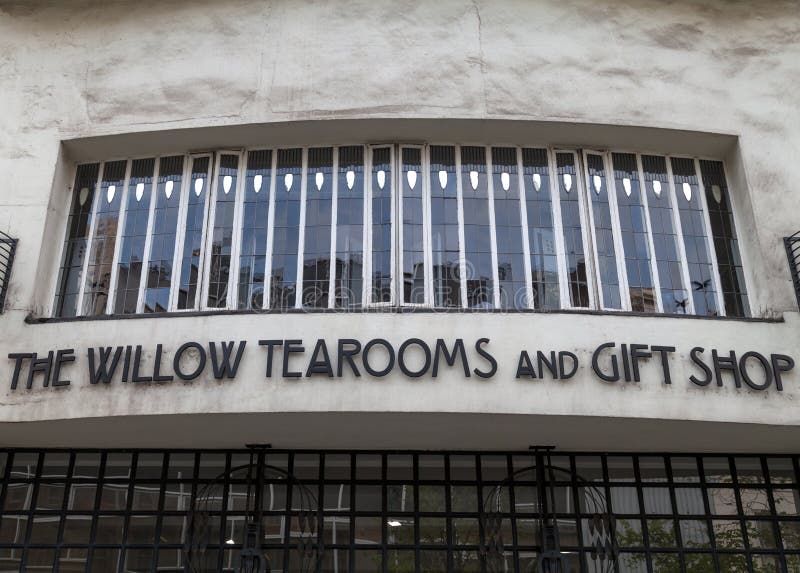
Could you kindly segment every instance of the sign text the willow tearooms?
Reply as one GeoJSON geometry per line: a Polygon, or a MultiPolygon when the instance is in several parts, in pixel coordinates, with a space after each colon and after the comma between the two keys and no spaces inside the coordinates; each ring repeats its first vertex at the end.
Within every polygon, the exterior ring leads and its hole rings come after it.
{"type": "MultiPolygon", "coordinates": [[[[258,340],[256,353],[246,341],[207,342],[186,341],[168,357],[161,343],[150,347],[135,345],[89,348],[80,354],[73,348],[53,350],[43,353],[10,353],[7,358],[13,362],[10,390],[71,386],[70,372],[79,360],[86,360],[89,384],[134,383],[168,383],[176,380],[192,381],[201,377],[230,380],[236,377],[244,360],[260,360],[265,377],[285,379],[400,376],[415,379],[425,377],[436,378],[446,369],[453,369],[467,377],[490,379],[498,374],[498,362],[492,351],[490,339],[482,338],[470,343],[458,338],[451,341],[409,338],[396,345],[380,337],[363,342],[356,339],[323,340],[279,339],[258,340]]],[[[567,380],[575,375],[582,359],[588,361],[595,376],[603,382],[640,382],[642,362],[654,359],[660,365],[662,385],[675,383],[670,367],[670,356],[677,352],[675,346],[606,342],[581,357],[567,350],[520,350],[513,366],[516,379],[544,379],[567,380]]],[[[794,359],[784,354],[765,355],[755,351],[740,353],[695,347],[688,352],[691,372],[686,382],[698,386],[734,384],[736,388],[748,387],[756,390],[783,389],[783,376],[795,367],[794,359]]]]}

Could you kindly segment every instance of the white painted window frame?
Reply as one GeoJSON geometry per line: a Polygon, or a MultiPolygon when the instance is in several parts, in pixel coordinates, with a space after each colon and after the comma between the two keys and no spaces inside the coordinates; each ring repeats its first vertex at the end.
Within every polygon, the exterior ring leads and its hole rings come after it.
{"type": "MultiPolygon", "coordinates": [[[[500,308],[499,278],[494,197],[493,147],[513,147],[516,152],[520,216],[524,261],[527,307],[534,310],[527,211],[527,183],[524,178],[523,148],[546,150],[550,180],[549,189],[558,266],[561,308],[586,308],[571,306],[561,212],[560,187],[556,158],[559,153],[571,154],[575,167],[574,191],[577,195],[586,266],[589,308],[615,312],[630,310],[631,305],[618,205],[619,188],[614,172],[613,153],[629,153],[635,156],[650,256],[650,263],[658,314],[664,312],[642,157],[648,152],[563,148],[538,145],[467,144],[485,148],[486,160],[494,308],[500,308]],[[604,164],[622,309],[611,309],[599,304],[602,298],[592,205],[594,200],[588,170],[588,154],[601,155],[604,164]]],[[[362,147],[364,187],[363,219],[362,308],[411,307],[433,307],[430,144],[396,143],[354,144],[362,147]],[[418,180],[422,197],[424,268],[425,277],[424,304],[404,302],[402,196],[405,174],[401,156],[405,148],[419,149],[421,162],[418,180]],[[391,300],[387,303],[372,303],[373,152],[379,149],[389,149],[391,175],[387,179],[391,201],[391,300]]],[[[244,201],[249,151],[271,151],[263,308],[270,309],[278,153],[281,147],[244,149],[223,149],[204,153],[149,155],[125,159],[126,165],[105,314],[113,315],[116,304],[119,266],[127,212],[132,163],[139,159],[154,159],[153,179],[148,199],[148,218],[136,312],[143,313],[154,226],[154,213],[158,198],[161,159],[177,155],[183,157],[183,171],[175,239],[169,310],[175,312],[211,309],[207,305],[210,268],[208,264],[219,184],[219,166],[223,155],[235,155],[238,161],[234,210],[231,257],[226,309],[237,309],[244,201]],[[182,269],[181,260],[185,244],[189,194],[193,193],[192,176],[194,161],[205,157],[209,159],[203,210],[202,248],[200,253],[197,288],[193,307],[178,311],[177,301],[182,269]]],[[[664,158],[666,166],[666,191],[678,244],[682,278],[688,296],[687,315],[695,312],[678,202],[678,190],[672,169],[672,158],[689,159],[693,162],[711,266],[713,286],[719,315],[725,317],[725,307],[700,160],[720,161],[719,159],[656,154],[664,158]]],[[[122,160],[110,159],[99,163],[93,194],[86,251],[81,272],[75,316],[84,316],[87,273],[97,231],[97,218],[106,163],[122,160]]],[[[467,309],[466,267],[461,150],[463,143],[436,143],[454,148],[458,214],[459,260],[461,307],[467,309]]],[[[297,255],[296,309],[302,308],[307,186],[309,181],[308,160],[310,146],[302,147],[301,197],[297,255]]],[[[339,159],[341,145],[329,146],[333,152],[330,267],[328,309],[335,308],[339,159]]],[[[735,223],[739,222],[738,211],[728,183],[727,197],[735,223]]],[[[748,264],[740,250],[747,292],[749,297],[748,264]]],[[[65,242],[62,242],[59,270],[63,262],[65,242]]],[[[56,274],[53,284],[54,299],[58,287],[56,274]]],[[[727,183],[727,166],[721,161],[727,183]]],[[[55,313],[55,305],[51,303],[50,313],[55,313]]]]}

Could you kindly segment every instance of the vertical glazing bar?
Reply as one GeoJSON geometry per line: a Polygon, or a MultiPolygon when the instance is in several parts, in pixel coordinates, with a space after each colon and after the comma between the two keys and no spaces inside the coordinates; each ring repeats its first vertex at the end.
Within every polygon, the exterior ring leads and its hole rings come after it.
{"type": "Polygon", "coordinates": [[[401,193],[399,221],[402,220],[398,251],[402,248],[402,255],[400,262],[402,275],[400,279],[403,285],[402,304],[421,305],[426,303],[426,275],[424,231],[424,217],[423,166],[422,149],[418,147],[405,146],[401,148],[402,162],[400,176],[400,187],[401,193]]]}
{"type": "Polygon", "coordinates": [[[369,300],[371,304],[394,304],[396,299],[393,274],[395,250],[394,243],[395,196],[393,192],[395,171],[392,165],[392,149],[388,147],[372,147],[370,155],[369,202],[369,224],[372,230],[368,235],[370,257],[366,261],[369,266],[369,300]]]}
{"type": "Polygon", "coordinates": [[[455,146],[455,159],[457,186],[457,199],[458,233],[459,257],[458,267],[460,307],[467,308],[467,263],[465,247],[465,226],[464,203],[464,187],[461,175],[462,170],[461,145],[455,146]]]}
{"type": "Polygon", "coordinates": [[[272,151],[270,178],[267,185],[269,206],[267,227],[266,248],[266,257],[264,271],[264,285],[263,308],[266,309],[272,308],[273,279],[272,275],[273,261],[272,263],[274,238],[276,199],[278,172],[278,153],[276,149],[272,151]]]}
{"type": "Polygon", "coordinates": [[[243,216],[244,190],[246,180],[248,153],[244,152],[238,153],[238,169],[235,178],[235,190],[233,222],[231,231],[232,239],[227,293],[226,308],[231,309],[238,309],[239,274],[239,267],[241,260],[241,247],[243,216]]]}
{"type": "Polygon", "coordinates": [[[270,308],[282,310],[294,308],[300,299],[297,290],[297,283],[300,278],[297,274],[297,268],[300,264],[298,248],[300,239],[301,191],[303,184],[302,178],[304,152],[300,147],[291,149],[281,149],[277,151],[276,181],[274,195],[274,220],[272,233],[271,264],[270,308]]]}
{"type": "Polygon", "coordinates": [[[84,306],[83,302],[86,288],[87,276],[89,264],[89,260],[92,253],[92,242],[95,235],[96,224],[98,205],[100,201],[99,197],[101,193],[100,189],[105,167],[105,163],[101,163],[94,189],[90,195],[92,199],[90,220],[88,234],[86,237],[84,256],[82,263],[82,268],[79,279],[80,283],[75,315],[80,316],[84,315],[83,310],[84,306]]]}
{"type": "Polygon", "coordinates": [[[494,224],[493,243],[495,260],[496,300],[498,308],[511,309],[523,309],[529,307],[528,289],[527,285],[529,274],[526,270],[530,262],[526,254],[527,237],[523,228],[522,201],[523,191],[519,184],[518,149],[511,147],[492,147],[489,168],[492,175],[490,179],[490,189],[492,197],[491,213],[494,224]]]}
{"type": "Polygon", "coordinates": [[[336,307],[353,309],[362,307],[364,251],[364,175],[364,148],[359,146],[338,147],[336,177],[338,195],[336,200],[337,222],[336,267],[335,271],[336,285],[336,307]]]}
{"type": "Polygon", "coordinates": [[[463,280],[467,281],[466,303],[468,308],[479,309],[493,308],[496,285],[494,281],[494,268],[492,254],[491,220],[489,187],[486,152],[486,147],[462,146],[460,151],[462,165],[460,176],[462,180],[465,247],[465,254],[467,265],[467,275],[463,280]]]}
{"type": "Polygon", "coordinates": [[[223,152],[217,155],[216,164],[210,192],[210,209],[207,225],[205,247],[206,258],[202,274],[203,278],[201,308],[227,308],[230,292],[230,273],[232,264],[234,227],[234,220],[238,182],[240,154],[223,152]]]}
{"type": "Polygon", "coordinates": [[[309,149],[303,148],[302,153],[302,165],[300,189],[300,208],[298,228],[298,235],[296,263],[296,280],[294,308],[298,309],[302,308],[303,302],[303,278],[305,247],[305,231],[307,212],[308,161],[309,149]]]}
{"type": "Polygon", "coordinates": [[[330,280],[335,262],[331,258],[331,250],[333,246],[332,233],[336,231],[332,215],[334,199],[335,178],[334,147],[307,149],[304,204],[302,209],[303,231],[301,235],[303,247],[302,259],[301,305],[306,308],[329,308],[330,280]]]}
{"type": "Polygon", "coordinates": [[[337,259],[337,250],[339,247],[337,240],[337,236],[339,231],[338,212],[339,178],[339,146],[333,148],[332,183],[332,191],[330,229],[328,286],[326,304],[328,308],[335,308],[337,304],[337,282],[339,270],[339,263],[337,259]]]}
{"type": "MultiPolygon", "coordinates": [[[[527,194],[523,161],[523,152],[521,148],[516,148],[517,182],[519,193],[519,201],[520,217],[522,232],[523,266],[525,281],[525,308],[534,309],[536,305],[534,299],[531,279],[532,277],[530,244],[529,238],[530,234],[528,225],[527,202],[527,194]]],[[[516,532],[516,524],[514,528],[516,532]]]]}
{"type": "Polygon", "coordinates": [[[492,148],[488,146],[485,148],[487,179],[489,227],[490,247],[490,254],[492,281],[493,286],[492,293],[492,308],[500,308],[500,297],[501,293],[500,276],[498,267],[497,244],[495,209],[496,206],[494,197],[495,185],[495,176],[493,166],[492,148]]]}
{"type": "Polygon", "coordinates": [[[547,150],[549,176],[546,181],[550,187],[545,187],[542,181],[542,186],[550,195],[552,206],[553,227],[554,239],[558,264],[557,271],[559,290],[559,308],[567,308],[572,306],[571,297],[570,278],[568,274],[569,259],[567,253],[567,232],[564,228],[564,221],[561,204],[561,180],[558,167],[558,155],[555,150],[547,150]]]}

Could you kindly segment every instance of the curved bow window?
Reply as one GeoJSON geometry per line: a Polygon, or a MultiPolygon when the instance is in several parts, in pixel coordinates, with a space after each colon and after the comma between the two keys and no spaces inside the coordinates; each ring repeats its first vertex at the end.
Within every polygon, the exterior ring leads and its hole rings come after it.
{"type": "Polygon", "coordinates": [[[78,166],[54,307],[55,317],[219,309],[242,310],[362,309],[405,306],[465,310],[534,310],[589,309],[679,314],[749,316],[749,305],[727,180],[721,161],[600,151],[507,146],[382,144],[247,150],[112,161],[78,166]]]}

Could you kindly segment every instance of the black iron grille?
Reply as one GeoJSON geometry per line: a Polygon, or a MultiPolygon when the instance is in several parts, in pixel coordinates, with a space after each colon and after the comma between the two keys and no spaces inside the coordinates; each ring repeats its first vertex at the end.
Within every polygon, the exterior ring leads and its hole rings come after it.
{"type": "Polygon", "coordinates": [[[3,312],[10,280],[10,275],[16,250],[17,240],[0,231],[0,313],[3,312]]]}
{"type": "Polygon", "coordinates": [[[784,237],[784,242],[787,253],[793,285],[799,306],[800,306],[800,230],[798,232],[789,237],[784,237]]]}

